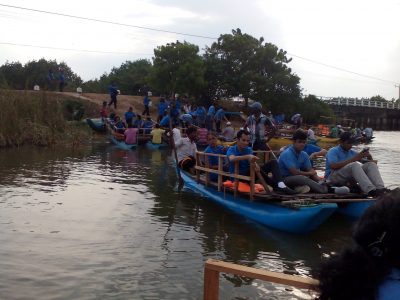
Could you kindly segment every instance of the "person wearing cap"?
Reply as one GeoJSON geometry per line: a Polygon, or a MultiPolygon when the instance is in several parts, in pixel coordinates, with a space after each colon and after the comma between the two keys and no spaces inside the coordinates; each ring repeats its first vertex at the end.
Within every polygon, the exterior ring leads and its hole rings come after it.
{"type": "Polygon", "coordinates": [[[328,183],[333,185],[346,186],[350,182],[357,182],[363,193],[373,197],[379,196],[390,190],[385,188],[384,184],[376,163],[372,161],[372,157],[367,148],[358,153],[351,148],[356,140],[356,138],[349,132],[343,132],[340,136],[340,144],[337,146],[330,149],[326,156],[326,166],[325,177],[328,183]],[[360,162],[367,159],[367,162],[363,163],[360,162]]]}
{"type": "Polygon", "coordinates": [[[231,122],[227,121],[229,122],[226,122],[226,126],[223,131],[221,137],[224,141],[230,142],[234,140],[235,136],[235,131],[233,127],[231,126],[231,122]]]}
{"type": "Polygon", "coordinates": [[[300,113],[298,113],[294,114],[291,118],[291,120],[292,124],[296,126],[296,128],[300,128],[302,124],[302,117],[300,113]]]}
{"type": "Polygon", "coordinates": [[[250,140],[253,150],[262,150],[264,151],[269,150],[266,144],[271,137],[275,134],[276,128],[272,120],[262,113],[262,106],[260,102],[255,102],[249,106],[251,110],[251,114],[248,118],[245,124],[245,128],[247,128],[250,133],[250,140]],[[272,129],[270,136],[266,138],[265,133],[267,127],[272,129]]]}

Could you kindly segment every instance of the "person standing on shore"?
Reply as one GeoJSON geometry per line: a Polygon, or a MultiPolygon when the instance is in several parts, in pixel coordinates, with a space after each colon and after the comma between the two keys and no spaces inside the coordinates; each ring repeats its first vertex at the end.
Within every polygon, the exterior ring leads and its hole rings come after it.
{"type": "Polygon", "coordinates": [[[142,113],[142,115],[145,115],[150,116],[149,108],[151,100],[152,93],[150,92],[148,92],[144,97],[143,101],[144,109],[142,113]]]}
{"type": "Polygon", "coordinates": [[[117,109],[117,96],[119,92],[118,91],[114,81],[112,81],[108,88],[108,91],[110,95],[110,99],[111,99],[109,103],[108,102],[108,106],[112,106],[110,105],[114,104],[114,109],[117,109]]]}
{"type": "Polygon", "coordinates": [[[59,92],[63,92],[63,91],[65,84],[65,79],[64,70],[62,69],[60,69],[59,80],[59,92]]]}

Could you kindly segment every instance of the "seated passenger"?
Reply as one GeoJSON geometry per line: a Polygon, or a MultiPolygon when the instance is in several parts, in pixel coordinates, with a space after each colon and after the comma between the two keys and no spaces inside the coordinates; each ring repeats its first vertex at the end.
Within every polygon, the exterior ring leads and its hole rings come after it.
{"type": "Polygon", "coordinates": [[[326,167],[325,176],[328,182],[334,185],[348,185],[350,181],[355,181],[359,186],[363,193],[373,197],[379,196],[385,193],[389,190],[384,187],[384,184],[376,163],[372,161],[372,157],[368,148],[358,153],[354,150],[352,148],[355,139],[350,132],[345,132],[340,135],[340,145],[332,148],[328,151],[326,158],[326,167]],[[367,160],[364,164],[360,162],[367,160]]]}
{"type": "Polygon", "coordinates": [[[137,119],[134,121],[133,126],[134,127],[139,129],[143,127],[143,124],[144,122],[139,114],[137,115],[137,119]]]}
{"type": "Polygon", "coordinates": [[[133,125],[129,124],[128,126],[128,130],[127,128],[124,133],[125,137],[125,143],[130,145],[134,145],[137,144],[137,139],[138,129],[131,126],[133,125]]]}
{"type": "Polygon", "coordinates": [[[167,111],[165,111],[163,116],[160,122],[160,126],[162,127],[169,128],[170,126],[170,116],[169,116],[167,111]]]}
{"type": "Polygon", "coordinates": [[[114,128],[117,133],[123,134],[125,130],[126,126],[124,122],[121,120],[119,116],[115,116],[115,121],[114,128]]]}
{"type": "MultiPolygon", "coordinates": [[[[208,142],[208,146],[207,147],[204,151],[206,153],[220,154],[222,155],[226,154],[226,149],[221,145],[217,145],[218,141],[217,134],[213,132],[209,132],[207,138],[208,142]]],[[[208,161],[208,167],[212,169],[218,169],[218,164],[219,158],[215,156],[207,156],[205,159],[205,163],[207,167],[207,159],[208,161]]],[[[211,181],[217,181],[218,179],[218,175],[213,173],[209,173],[209,177],[211,181]]]]}
{"type": "Polygon", "coordinates": [[[231,125],[231,122],[227,122],[226,125],[226,126],[223,131],[221,137],[222,140],[229,142],[233,141],[235,137],[235,133],[234,129],[231,125]]]}
{"type": "Polygon", "coordinates": [[[129,106],[128,111],[126,111],[124,115],[126,123],[128,127],[133,124],[133,120],[136,116],[137,115],[133,112],[133,108],[129,106]]]}
{"type": "Polygon", "coordinates": [[[244,130],[239,130],[237,134],[237,144],[228,148],[227,155],[229,162],[229,172],[234,175],[235,171],[235,162],[239,162],[239,174],[247,176],[250,174],[250,163],[254,163],[256,172],[262,171],[262,175],[267,183],[273,187],[275,191],[284,193],[289,194],[295,194],[295,191],[286,186],[281,175],[279,168],[278,162],[275,160],[271,160],[264,164],[261,168],[256,162],[259,158],[253,154],[252,148],[248,146],[250,142],[250,133],[244,130]],[[267,175],[272,172],[272,179],[267,175]]]}
{"type": "Polygon", "coordinates": [[[320,179],[317,174],[317,173],[312,167],[309,155],[303,151],[307,141],[307,133],[301,130],[297,130],[293,136],[293,145],[288,147],[279,157],[279,164],[280,170],[284,179],[284,183],[291,188],[295,188],[299,186],[308,186],[311,191],[318,193],[327,193],[328,189],[325,183],[319,184],[320,179]]]}
{"type": "Polygon", "coordinates": [[[144,129],[144,133],[146,134],[150,134],[151,130],[152,129],[154,124],[150,117],[147,117],[145,121],[143,123],[142,128],[144,129]]]}
{"type": "Polygon", "coordinates": [[[178,165],[180,168],[193,174],[195,173],[194,167],[196,164],[196,160],[195,158],[197,150],[196,142],[197,136],[197,129],[194,127],[189,127],[186,132],[187,137],[181,137],[175,140],[175,145],[177,153],[178,165]]]}
{"type": "Polygon", "coordinates": [[[160,126],[159,124],[155,124],[155,128],[152,130],[150,134],[152,135],[152,143],[155,144],[161,144],[162,142],[162,134],[166,133],[165,132],[165,130],[160,128],[160,126]]]}

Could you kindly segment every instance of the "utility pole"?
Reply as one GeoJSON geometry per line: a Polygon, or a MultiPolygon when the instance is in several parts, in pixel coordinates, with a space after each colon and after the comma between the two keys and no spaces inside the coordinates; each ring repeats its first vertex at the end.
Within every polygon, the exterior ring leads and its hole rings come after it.
{"type": "Polygon", "coordinates": [[[400,84],[398,85],[396,85],[394,86],[399,88],[399,98],[398,98],[400,101],[400,84]]]}

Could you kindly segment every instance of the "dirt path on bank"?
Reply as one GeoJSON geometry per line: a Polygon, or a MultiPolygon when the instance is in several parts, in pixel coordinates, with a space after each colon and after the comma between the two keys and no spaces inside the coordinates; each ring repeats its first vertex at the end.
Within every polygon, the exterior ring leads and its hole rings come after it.
{"type": "MultiPolygon", "coordinates": [[[[124,114],[128,109],[131,105],[133,108],[133,112],[141,114],[144,108],[143,103],[143,96],[122,95],[118,95],[117,100],[117,108],[115,111],[119,116],[123,117],[124,114]]],[[[99,107],[99,111],[100,111],[103,101],[109,102],[110,98],[109,94],[87,93],[79,94],[72,92],[63,92],[64,95],[72,96],[79,99],[84,99],[96,103],[99,107]]],[[[153,104],[150,109],[151,116],[153,120],[157,120],[157,111],[153,103],[159,101],[152,98],[153,104]]],[[[114,110],[112,105],[111,110],[114,110]]]]}

